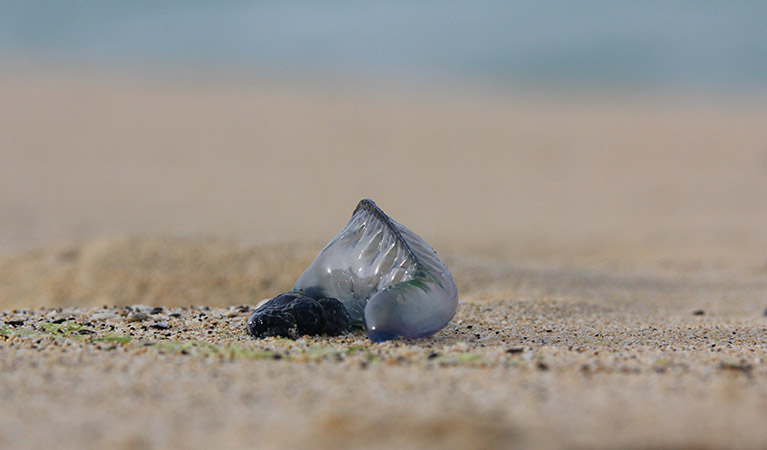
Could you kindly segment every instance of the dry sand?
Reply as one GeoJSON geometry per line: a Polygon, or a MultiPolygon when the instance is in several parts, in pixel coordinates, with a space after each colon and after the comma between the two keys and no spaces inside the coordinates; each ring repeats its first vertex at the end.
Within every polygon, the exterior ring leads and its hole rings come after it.
{"type": "Polygon", "coordinates": [[[560,98],[507,93],[369,92],[273,83],[127,82],[87,76],[6,76],[0,79],[0,301],[0,448],[134,448],[201,447],[448,448],[764,448],[767,444],[767,180],[767,103],[622,96],[618,99],[560,98]],[[249,309],[260,300],[287,290],[323,244],[344,224],[358,199],[372,196],[388,213],[426,238],[446,260],[458,283],[461,303],[453,323],[432,338],[371,345],[363,335],[252,340],[243,331],[249,309]]]}

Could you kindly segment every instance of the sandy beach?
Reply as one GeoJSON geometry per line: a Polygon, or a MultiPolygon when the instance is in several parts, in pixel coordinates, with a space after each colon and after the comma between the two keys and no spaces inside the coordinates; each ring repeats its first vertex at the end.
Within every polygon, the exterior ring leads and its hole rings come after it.
{"type": "Polygon", "coordinates": [[[0,448],[132,448],[299,448],[764,448],[767,444],[767,215],[767,98],[702,98],[689,95],[583,95],[463,89],[455,86],[362,87],[269,80],[128,80],[98,74],[34,73],[7,69],[0,77],[0,352],[0,448]],[[432,338],[372,344],[360,331],[345,336],[252,340],[244,332],[245,321],[257,302],[288,290],[319,250],[345,224],[358,200],[372,197],[387,213],[422,236],[446,261],[459,285],[459,309],[450,325],[432,338]]]}

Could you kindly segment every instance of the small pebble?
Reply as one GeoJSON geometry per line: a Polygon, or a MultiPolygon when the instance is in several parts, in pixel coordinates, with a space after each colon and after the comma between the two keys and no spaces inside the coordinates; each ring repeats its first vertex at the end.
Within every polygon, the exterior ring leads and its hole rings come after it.
{"type": "Polygon", "coordinates": [[[134,312],[130,314],[129,314],[126,319],[129,322],[136,322],[145,320],[149,317],[146,313],[142,312],[134,312]]]}
{"type": "Polygon", "coordinates": [[[130,311],[140,313],[150,313],[154,308],[154,307],[147,305],[139,304],[136,304],[125,307],[130,311]]]}
{"type": "Polygon", "coordinates": [[[523,349],[521,348],[510,348],[506,350],[506,353],[513,354],[518,354],[523,352],[523,349]]]}
{"type": "Polygon", "coordinates": [[[164,309],[161,307],[154,307],[149,313],[150,315],[154,315],[163,313],[164,309]]]}
{"type": "Polygon", "coordinates": [[[696,316],[701,316],[705,314],[705,311],[703,310],[694,310],[692,314],[696,316]]]}
{"type": "Polygon", "coordinates": [[[111,319],[116,317],[118,316],[114,313],[110,312],[103,312],[101,313],[97,313],[90,316],[91,321],[92,320],[102,320],[111,319]]]}
{"type": "Polygon", "coordinates": [[[158,321],[160,322],[156,322],[149,325],[149,327],[159,329],[165,329],[169,328],[169,325],[167,321],[158,321]]]}

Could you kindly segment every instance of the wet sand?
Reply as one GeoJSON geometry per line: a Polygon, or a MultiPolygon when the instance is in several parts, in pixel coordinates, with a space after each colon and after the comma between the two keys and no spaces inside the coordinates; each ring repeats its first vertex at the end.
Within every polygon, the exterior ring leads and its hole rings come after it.
{"type": "Polygon", "coordinates": [[[44,446],[136,448],[224,446],[274,448],[319,447],[488,448],[763,448],[767,443],[767,211],[763,200],[767,187],[767,102],[628,96],[617,98],[536,96],[532,94],[385,90],[373,92],[275,83],[129,82],[92,76],[6,76],[0,80],[0,163],[0,399],[0,446],[19,449],[44,446]],[[252,340],[244,334],[244,321],[256,302],[287,290],[326,241],[344,225],[358,199],[371,196],[384,210],[431,242],[450,267],[461,292],[458,313],[449,327],[430,339],[372,344],[360,333],[339,337],[252,340]]]}

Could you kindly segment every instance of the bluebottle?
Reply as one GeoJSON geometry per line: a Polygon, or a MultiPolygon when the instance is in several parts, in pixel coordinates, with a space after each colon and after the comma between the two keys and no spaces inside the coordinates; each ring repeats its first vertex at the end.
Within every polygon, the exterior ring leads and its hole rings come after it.
{"type": "Polygon", "coordinates": [[[292,290],[270,300],[253,312],[247,322],[248,332],[254,337],[277,336],[296,337],[302,334],[341,334],[354,326],[364,326],[371,341],[378,342],[399,338],[420,338],[432,335],[444,328],[455,315],[458,301],[457,287],[449,270],[436,253],[424,240],[412,231],[389,217],[371,199],[363,199],[356,207],[349,222],[325,247],[297,280],[292,290]]]}

